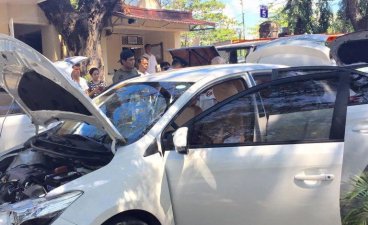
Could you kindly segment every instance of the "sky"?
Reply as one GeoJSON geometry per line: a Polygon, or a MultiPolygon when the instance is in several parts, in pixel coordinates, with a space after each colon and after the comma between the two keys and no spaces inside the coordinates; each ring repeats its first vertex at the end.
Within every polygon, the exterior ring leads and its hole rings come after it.
{"type": "MultiPolygon", "coordinates": [[[[278,7],[284,7],[286,0],[221,0],[226,6],[224,12],[226,14],[230,17],[234,18],[241,23],[242,21],[242,12],[241,1],[243,1],[243,5],[244,17],[245,24],[246,38],[253,38],[250,30],[255,27],[259,24],[267,20],[268,19],[260,18],[260,5],[267,5],[268,7],[271,2],[278,7]]],[[[333,11],[337,12],[339,0],[333,0],[331,3],[333,11]]],[[[269,11],[269,16],[273,16],[272,15],[269,11]]]]}

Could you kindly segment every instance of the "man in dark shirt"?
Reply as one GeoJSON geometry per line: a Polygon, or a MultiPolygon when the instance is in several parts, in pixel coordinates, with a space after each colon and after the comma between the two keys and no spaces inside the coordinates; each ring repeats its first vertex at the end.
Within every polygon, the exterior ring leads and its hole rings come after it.
{"type": "Polygon", "coordinates": [[[122,66],[120,69],[115,72],[113,78],[113,82],[114,84],[119,82],[139,76],[137,69],[135,67],[135,61],[134,54],[131,50],[127,49],[124,49],[120,54],[120,60],[119,60],[122,66]]]}

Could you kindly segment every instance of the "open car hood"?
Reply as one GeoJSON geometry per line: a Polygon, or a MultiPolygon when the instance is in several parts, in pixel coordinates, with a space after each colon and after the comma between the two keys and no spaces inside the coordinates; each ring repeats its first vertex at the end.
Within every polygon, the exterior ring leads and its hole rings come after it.
{"type": "Polygon", "coordinates": [[[368,31],[358,31],[360,32],[355,32],[344,35],[337,38],[330,44],[331,52],[332,57],[333,57],[337,64],[341,66],[354,64],[361,63],[368,63],[368,31]]]}
{"type": "Polygon", "coordinates": [[[215,57],[220,55],[214,46],[198,46],[196,47],[190,47],[174,49],[170,49],[168,50],[172,56],[173,59],[178,58],[185,61],[188,65],[189,66],[194,66],[211,65],[211,60],[215,57]]]}
{"type": "Polygon", "coordinates": [[[16,39],[5,35],[0,35],[0,85],[6,89],[9,94],[13,96],[15,100],[31,118],[32,122],[36,125],[46,126],[53,122],[63,120],[70,120],[81,121],[92,124],[101,129],[106,131],[113,140],[122,140],[124,139],[111,122],[100,109],[95,106],[89,97],[82,92],[71,78],[60,70],[50,61],[31,47],[16,39]]]}

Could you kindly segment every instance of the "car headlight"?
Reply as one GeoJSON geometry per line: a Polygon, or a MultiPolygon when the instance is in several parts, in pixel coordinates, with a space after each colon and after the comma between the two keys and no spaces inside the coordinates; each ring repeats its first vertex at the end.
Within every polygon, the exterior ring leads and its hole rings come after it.
{"type": "Polygon", "coordinates": [[[35,199],[31,199],[20,202],[13,204],[0,205],[0,224],[10,225],[33,224],[41,225],[48,224],[55,219],[69,206],[84,193],[80,191],[74,191],[51,197],[47,197],[35,199]]]}

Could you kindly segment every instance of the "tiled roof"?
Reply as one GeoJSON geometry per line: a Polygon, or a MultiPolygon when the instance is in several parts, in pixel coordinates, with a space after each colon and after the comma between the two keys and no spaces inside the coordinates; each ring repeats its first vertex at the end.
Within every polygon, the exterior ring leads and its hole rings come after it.
{"type": "Polygon", "coordinates": [[[120,11],[116,11],[115,14],[117,16],[122,16],[130,18],[147,20],[160,21],[164,21],[170,23],[186,24],[191,25],[196,25],[215,26],[215,23],[209,22],[207,21],[194,19],[191,12],[185,11],[181,11],[161,9],[148,9],[127,5],[122,5],[120,11]]]}

